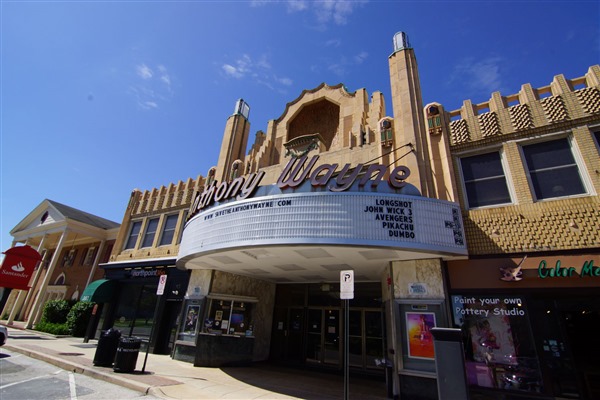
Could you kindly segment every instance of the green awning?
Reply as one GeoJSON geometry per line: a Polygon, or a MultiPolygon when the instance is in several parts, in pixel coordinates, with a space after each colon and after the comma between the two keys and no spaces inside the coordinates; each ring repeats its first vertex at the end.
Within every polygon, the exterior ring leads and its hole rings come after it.
{"type": "Polygon", "coordinates": [[[81,301],[88,301],[98,303],[105,303],[110,301],[113,295],[117,283],[113,280],[101,279],[91,282],[85,289],[81,297],[81,301]]]}

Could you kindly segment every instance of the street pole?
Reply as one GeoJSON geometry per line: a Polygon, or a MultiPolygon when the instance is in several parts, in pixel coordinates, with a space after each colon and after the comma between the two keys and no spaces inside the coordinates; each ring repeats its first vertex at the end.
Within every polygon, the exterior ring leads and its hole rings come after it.
{"type": "Polygon", "coordinates": [[[344,354],[343,358],[344,360],[343,364],[344,374],[344,400],[348,400],[349,390],[349,300],[354,298],[354,270],[344,270],[340,272],[340,297],[343,301],[344,315],[344,340],[344,354]]]}
{"type": "Polygon", "coordinates": [[[349,300],[345,299],[344,302],[344,400],[348,400],[349,396],[349,359],[348,361],[349,353],[349,300]]]}
{"type": "Polygon", "coordinates": [[[142,370],[144,374],[149,351],[149,349],[155,328],[156,322],[157,317],[158,319],[158,311],[161,299],[165,289],[167,279],[167,275],[165,274],[159,277],[159,281],[156,293],[157,297],[152,326],[148,340],[145,357],[142,370]]]}
{"type": "Polygon", "coordinates": [[[154,314],[153,321],[150,333],[148,340],[145,357],[144,360],[142,371],[142,373],[145,373],[145,370],[149,351],[150,345],[153,335],[156,322],[159,305],[160,303],[161,295],[158,295],[157,297],[155,309],[154,314]]]}

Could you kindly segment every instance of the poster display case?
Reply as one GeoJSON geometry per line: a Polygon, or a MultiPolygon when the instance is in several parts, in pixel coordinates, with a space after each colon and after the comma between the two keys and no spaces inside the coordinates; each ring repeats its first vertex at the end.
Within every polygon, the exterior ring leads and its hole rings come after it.
{"type": "Polygon", "coordinates": [[[435,364],[434,339],[431,333],[431,329],[437,327],[443,327],[447,326],[447,320],[442,301],[408,300],[396,301],[396,319],[398,332],[402,332],[397,346],[402,350],[400,370],[405,372],[409,370],[417,372],[430,373],[434,373],[436,369],[435,364]]]}
{"type": "Polygon", "coordinates": [[[179,329],[178,340],[188,342],[194,342],[199,330],[199,321],[201,320],[202,310],[204,299],[186,299],[184,303],[183,312],[179,329]]]}

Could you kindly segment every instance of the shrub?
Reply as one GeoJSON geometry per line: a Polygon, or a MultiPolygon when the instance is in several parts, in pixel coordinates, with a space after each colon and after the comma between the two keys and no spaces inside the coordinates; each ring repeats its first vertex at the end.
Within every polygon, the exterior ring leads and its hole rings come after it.
{"type": "Polygon", "coordinates": [[[40,322],[46,322],[54,324],[63,324],[67,321],[67,317],[71,307],[68,301],[64,300],[49,300],[45,305],[43,311],[42,317],[40,322]]]}
{"type": "Polygon", "coordinates": [[[91,317],[91,313],[95,303],[86,301],[82,301],[75,304],[71,309],[68,314],[66,324],[70,331],[73,336],[78,337],[84,337],[91,317]]]}
{"type": "Polygon", "coordinates": [[[35,325],[35,330],[48,333],[55,335],[69,335],[70,333],[69,329],[66,323],[53,323],[45,321],[41,321],[35,325]]]}

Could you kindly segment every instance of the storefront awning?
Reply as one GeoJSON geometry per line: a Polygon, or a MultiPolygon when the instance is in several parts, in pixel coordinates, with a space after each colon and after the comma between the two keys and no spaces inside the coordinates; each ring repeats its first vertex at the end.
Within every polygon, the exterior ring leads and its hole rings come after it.
{"type": "Polygon", "coordinates": [[[109,302],[113,295],[117,283],[113,280],[101,279],[92,282],[87,286],[83,293],[81,297],[81,301],[89,301],[98,303],[102,303],[109,302]]]}

